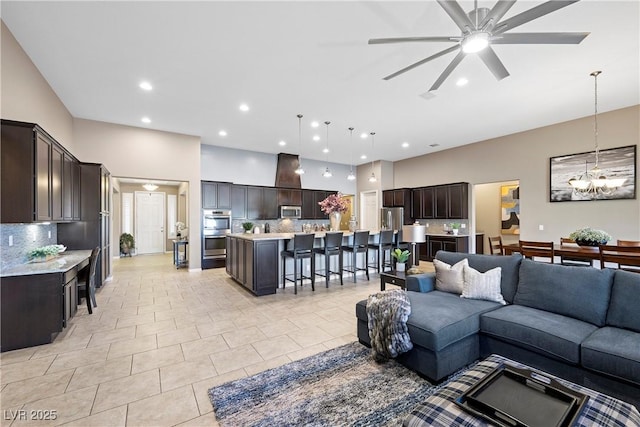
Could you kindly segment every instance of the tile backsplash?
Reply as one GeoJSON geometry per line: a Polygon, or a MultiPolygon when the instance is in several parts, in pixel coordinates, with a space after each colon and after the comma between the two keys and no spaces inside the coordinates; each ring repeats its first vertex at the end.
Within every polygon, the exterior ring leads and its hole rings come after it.
{"type": "Polygon", "coordinates": [[[240,233],[244,232],[242,225],[245,222],[251,222],[254,226],[259,226],[261,232],[264,232],[264,225],[268,223],[270,228],[270,233],[279,233],[302,232],[302,228],[304,224],[311,224],[313,228],[316,224],[319,228],[324,225],[325,229],[329,227],[329,220],[302,220],[281,219],[277,220],[253,220],[249,221],[245,220],[233,220],[231,233],[240,233]]]}
{"type": "Polygon", "coordinates": [[[14,266],[26,262],[28,252],[36,248],[57,243],[57,229],[56,224],[0,224],[0,269],[3,270],[14,266]],[[10,239],[13,243],[10,247],[10,239]]]}

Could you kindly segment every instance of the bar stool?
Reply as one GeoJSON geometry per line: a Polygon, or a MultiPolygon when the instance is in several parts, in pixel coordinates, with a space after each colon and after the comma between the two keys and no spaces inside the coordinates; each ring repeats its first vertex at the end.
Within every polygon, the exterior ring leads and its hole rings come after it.
{"type": "Polygon", "coordinates": [[[316,274],[325,277],[326,285],[328,289],[330,276],[332,274],[339,274],[341,286],[343,285],[343,255],[342,246],[343,232],[327,232],[324,239],[325,243],[323,247],[319,247],[313,248],[314,255],[324,255],[325,259],[325,262],[324,274],[316,272],[316,274]],[[332,271],[330,265],[331,257],[338,255],[338,271],[332,271]]]}
{"type": "Polygon", "coordinates": [[[374,267],[379,274],[381,268],[384,273],[386,267],[393,271],[393,266],[391,252],[393,250],[394,230],[382,230],[379,234],[378,242],[368,244],[370,250],[374,250],[376,254],[374,267]],[[389,251],[389,261],[385,260],[387,251],[389,251]]]}
{"type": "Polygon", "coordinates": [[[298,265],[297,262],[300,261],[300,286],[305,278],[311,280],[312,290],[315,291],[315,261],[313,253],[313,249],[315,234],[311,233],[306,233],[302,234],[295,234],[293,248],[292,250],[285,250],[281,252],[282,264],[282,274],[283,290],[287,280],[294,283],[294,293],[297,294],[298,265]],[[288,257],[293,259],[294,268],[293,279],[286,278],[286,261],[288,257]],[[311,263],[310,277],[303,274],[303,259],[310,259],[311,263]]]}
{"type": "Polygon", "coordinates": [[[369,275],[367,263],[368,261],[368,247],[369,231],[355,231],[353,237],[353,241],[352,245],[348,245],[342,246],[342,250],[346,252],[351,252],[351,268],[344,267],[344,270],[353,274],[353,281],[356,282],[356,275],[357,271],[365,271],[366,273],[367,280],[369,280],[369,275]],[[357,253],[365,253],[364,264],[364,268],[357,267],[357,253]]]}

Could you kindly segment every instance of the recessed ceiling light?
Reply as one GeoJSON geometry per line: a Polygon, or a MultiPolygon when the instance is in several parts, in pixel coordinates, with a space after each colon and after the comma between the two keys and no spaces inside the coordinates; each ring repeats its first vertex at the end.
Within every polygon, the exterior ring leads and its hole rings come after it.
{"type": "Polygon", "coordinates": [[[151,119],[148,117],[144,117],[140,120],[144,123],[147,124],[151,123],[151,119]]]}
{"type": "Polygon", "coordinates": [[[144,81],[139,84],[139,86],[140,88],[147,91],[151,91],[153,88],[152,86],[149,82],[145,81],[144,81]]]}
{"type": "Polygon", "coordinates": [[[468,79],[464,78],[461,78],[457,80],[456,85],[460,87],[465,85],[469,83],[468,79]]]}
{"type": "Polygon", "coordinates": [[[408,148],[409,147],[409,143],[408,142],[404,142],[400,145],[404,148],[408,148]]]}
{"type": "Polygon", "coordinates": [[[314,121],[310,123],[311,127],[316,128],[319,126],[319,122],[315,121],[314,121]]]}
{"type": "Polygon", "coordinates": [[[247,104],[244,103],[239,106],[240,111],[246,112],[249,111],[250,108],[249,107],[247,104]]]}
{"type": "Polygon", "coordinates": [[[219,136],[223,137],[227,136],[227,132],[224,130],[220,130],[218,133],[219,136]]]}
{"type": "Polygon", "coordinates": [[[321,138],[317,135],[314,135],[312,139],[314,140],[312,141],[319,141],[320,139],[321,138]]]}
{"type": "Polygon", "coordinates": [[[364,160],[365,158],[366,160],[367,156],[363,154],[363,155],[360,156],[360,158],[364,160]]]}
{"type": "Polygon", "coordinates": [[[285,146],[286,144],[286,142],[282,140],[280,142],[279,140],[279,145],[281,146],[285,146]]]}
{"type": "Polygon", "coordinates": [[[326,154],[327,153],[329,152],[329,149],[327,148],[325,148],[321,151],[326,154]]]}
{"type": "Polygon", "coordinates": [[[368,136],[368,134],[366,133],[361,133],[360,137],[363,139],[366,139],[368,136]]]}

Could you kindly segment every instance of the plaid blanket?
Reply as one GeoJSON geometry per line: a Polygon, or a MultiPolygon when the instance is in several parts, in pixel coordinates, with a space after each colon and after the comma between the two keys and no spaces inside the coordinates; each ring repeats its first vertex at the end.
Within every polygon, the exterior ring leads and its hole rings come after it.
{"type": "MultiPolygon", "coordinates": [[[[495,369],[499,365],[504,363],[517,367],[528,369],[526,365],[515,362],[498,355],[492,355],[478,363],[455,381],[448,383],[440,390],[415,408],[402,424],[407,427],[430,426],[439,427],[462,426],[489,426],[492,425],[466,412],[454,403],[457,398],[495,369]]],[[[574,427],[613,426],[630,426],[636,427],[640,426],[640,414],[634,406],[597,392],[556,377],[548,375],[566,386],[589,396],[589,399],[574,427]]]]}
{"type": "Polygon", "coordinates": [[[366,309],[367,313],[369,334],[373,355],[376,361],[382,362],[396,357],[401,353],[411,350],[413,346],[410,339],[406,322],[411,312],[410,302],[404,290],[394,289],[373,294],[368,297],[366,309]]]}

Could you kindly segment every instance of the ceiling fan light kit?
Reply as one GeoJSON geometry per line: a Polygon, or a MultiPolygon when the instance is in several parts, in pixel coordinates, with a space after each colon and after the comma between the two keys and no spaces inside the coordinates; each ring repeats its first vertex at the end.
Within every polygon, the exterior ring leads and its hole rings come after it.
{"type": "Polygon", "coordinates": [[[512,29],[577,2],[578,0],[554,0],[548,1],[502,21],[504,16],[517,0],[498,0],[492,9],[484,8],[478,8],[476,0],[472,11],[466,13],[456,0],[437,0],[440,5],[455,23],[461,32],[461,36],[438,36],[387,38],[369,39],[368,44],[382,44],[416,42],[454,42],[454,45],[410,65],[385,77],[384,80],[389,80],[428,62],[447,54],[457,51],[457,55],[439,76],[429,90],[430,92],[438,89],[464,58],[468,54],[476,53],[498,81],[503,79],[510,74],[493,49],[491,45],[508,44],[578,44],[590,33],[586,32],[576,33],[561,32],[551,33],[506,33],[512,29]]]}

